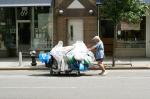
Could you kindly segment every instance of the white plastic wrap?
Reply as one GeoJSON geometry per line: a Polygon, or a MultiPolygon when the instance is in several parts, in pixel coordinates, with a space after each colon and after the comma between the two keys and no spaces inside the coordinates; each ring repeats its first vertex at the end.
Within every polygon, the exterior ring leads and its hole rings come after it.
{"type": "Polygon", "coordinates": [[[67,69],[67,63],[64,59],[65,56],[67,52],[68,52],[74,48],[73,46],[69,46],[63,47],[63,42],[61,41],[59,41],[57,45],[51,50],[51,54],[56,60],[58,64],[58,69],[62,70],[60,71],[65,71],[63,70],[67,69]]]}
{"type": "Polygon", "coordinates": [[[56,60],[58,64],[58,69],[61,69],[61,67],[62,63],[61,65],[63,58],[63,49],[62,51],[63,47],[62,49],[63,45],[63,42],[61,41],[59,41],[57,45],[51,50],[51,54],[56,60]]]}
{"type": "Polygon", "coordinates": [[[68,68],[66,67],[67,63],[66,61],[68,60],[72,60],[73,56],[75,59],[76,60],[83,61],[87,63],[85,64],[90,64],[95,60],[94,55],[91,51],[89,51],[85,44],[84,45],[83,41],[78,41],[74,44],[71,46],[69,46],[63,47],[63,42],[61,41],[59,41],[57,45],[51,50],[51,54],[56,60],[58,64],[58,68],[62,71],[63,71],[68,68]]]}
{"type": "Polygon", "coordinates": [[[73,45],[74,47],[68,54],[67,52],[67,57],[70,58],[74,57],[76,59],[74,60],[84,61],[84,60],[88,63],[92,63],[95,59],[94,54],[90,51],[88,49],[84,43],[83,41],[78,41],[73,45]]]}
{"type": "Polygon", "coordinates": [[[74,52],[73,50],[74,56],[75,59],[80,61],[84,60],[84,56],[85,56],[88,50],[86,46],[83,42],[84,41],[77,41],[74,45],[74,50],[73,48],[74,52]]]}
{"type": "Polygon", "coordinates": [[[63,45],[63,43],[64,42],[60,41],[58,43],[51,51],[52,56],[57,60],[57,58],[58,60],[60,56],[61,57],[63,53],[62,49],[63,45]]]}

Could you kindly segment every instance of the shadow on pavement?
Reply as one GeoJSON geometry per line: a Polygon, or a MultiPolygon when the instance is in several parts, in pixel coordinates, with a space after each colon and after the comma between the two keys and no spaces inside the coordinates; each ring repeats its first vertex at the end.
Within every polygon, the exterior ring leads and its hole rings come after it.
{"type": "Polygon", "coordinates": [[[45,77],[43,76],[48,77],[75,77],[88,76],[97,76],[97,74],[91,74],[81,73],[80,75],[74,74],[76,73],[66,74],[57,74],[51,75],[47,73],[45,74],[33,74],[28,76],[33,76],[37,77],[35,76],[40,77],[45,77]]]}

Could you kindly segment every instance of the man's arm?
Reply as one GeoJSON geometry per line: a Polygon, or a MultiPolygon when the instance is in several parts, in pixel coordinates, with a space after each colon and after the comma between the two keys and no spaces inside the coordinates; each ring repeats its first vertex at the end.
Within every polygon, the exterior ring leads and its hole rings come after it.
{"type": "Polygon", "coordinates": [[[91,51],[94,50],[96,47],[96,45],[92,46],[91,48],[87,48],[91,51]]]}

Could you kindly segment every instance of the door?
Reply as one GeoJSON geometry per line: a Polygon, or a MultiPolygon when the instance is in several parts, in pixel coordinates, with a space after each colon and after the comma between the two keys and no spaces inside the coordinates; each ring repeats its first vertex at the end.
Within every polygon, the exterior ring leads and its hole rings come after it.
{"type": "Polygon", "coordinates": [[[76,42],[77,41],[83,41],[83,20],[81,19],[71,19],[69,20],[68,21],[68,44],[70,45],[76,42]]]}
{"type": "Polygon", "coordinates": [[[100,34],[100,38],[101,37],[105,47],[105,54],[108,56],[112,56],[113,54],[113,45],[114,31],[114,25],[112,21],[113,20],[101,20],[101,25],[100,32],[101,30],[100,34]]]}
{"type": "Polygon", "coordinates": [[[17,51],[26,52],[28,52],[30,48],[31,36],[31,28],[30,24],[31,26],[30,22],[17,22],[17,51]]]}

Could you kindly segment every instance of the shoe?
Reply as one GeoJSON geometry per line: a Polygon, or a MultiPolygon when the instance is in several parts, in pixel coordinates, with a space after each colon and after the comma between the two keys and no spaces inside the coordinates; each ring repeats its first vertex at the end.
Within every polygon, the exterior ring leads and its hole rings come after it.
{"type": "Polygon", "coordinates": [[[106,74],[107,76],[107,72],[106,71],[104,72],[99,73],[99,75],[105,76],[106,74]]]}

